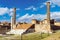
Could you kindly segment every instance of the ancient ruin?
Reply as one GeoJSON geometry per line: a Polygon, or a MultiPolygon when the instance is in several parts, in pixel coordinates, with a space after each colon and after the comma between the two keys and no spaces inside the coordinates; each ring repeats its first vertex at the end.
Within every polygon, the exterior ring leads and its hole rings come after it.
{"type": "Polygon", "coordinates": [[[14,8],[14,14],[12,18],[12,21],[11,24],[13,28],[12,29],[9,33],[11,34],[20,34],[21,35],[22,33],[30,33],[30,32],[44,32],[44,33],[48,33],[49,32],[49,33],[52,33],[52,31],[51,31],[51,23],[50,22],[51,20],[50,20],[50,2],[47,2],[47,18],[44,20],[43,21],[37,21],[38,20],[32,19],[32,21],[31,24],[28,23],[20,23],[16,26],[16,12],[15,11],[16,11],[16,8],[14,8]],[[16,27],[15,26],[16,26],[16,27]]]}
{"type": "MultiPolygon", "coordinates": [[[[47,12],[46,12],[46,19],[42,20],[42,21],[39,21],[35,19],[32,19],[31,23],[26,23],[24,22],[24,23],[18,23],[16,24],[16,8],[13,8],[13,15],[11,16],[11,23],[7,23],[6,21],[5,23],[0,23],[1,26],[0,26],[0,30],[2,27],[3,26],[4,30],[2,29],[2,31],[4,31],[4,33],[7,33],[7,34],[20,34],[21,35],[21,34],[25,34],[25,33],[31,33],[31,32],[39,32],[39,33],[43,32],[43,33],[52,33],[53,32],[53,30],[57,30],[60,29],[60,22],[56,22],[54,21],[55,20],[50,18],[50,2],[47,2],[47,12]],[[9,27],[10,31],[7,31],[9,27]],[[6,30],[5,32],[4,30],[6,30]],[[5,26],[7,26],[5,27],[5,26]]],[[[3,33],[3,32],[0,32],[3,33]]]]}

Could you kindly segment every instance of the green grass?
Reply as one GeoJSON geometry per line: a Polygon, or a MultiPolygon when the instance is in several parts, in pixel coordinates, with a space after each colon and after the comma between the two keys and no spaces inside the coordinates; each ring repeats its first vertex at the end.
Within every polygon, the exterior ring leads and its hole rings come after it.
{"type": "Polygon", "coordinates": [[[30,34],[26,35],[23,35],[22,38],[24,40],[39,40],[44,38],[48,36],[48,34],[40,34],[36,33],[38,34],[32,34],[28,35],[30,34]]]}
{"type": "Polygon", "coordinates": [[[55,33],[51,33],[53,34],[41,40],[60,40],[60,30],[56,30],[55,33]]]}
{"type": "Polygon", "coordinates": [[[12,35],[7,38],[5,37],[0,37],[0,40],[3,40],[1,39],[6,40],[21,40],[21,37],[22,39],[23,40],[40,40],[45,38],[48,37],[48,34],[44,34],[43,32],[42,36],[40,33],[28,33],[30,34],[26,34],[22,35],[22,37],[20,35],[12,35]]]}
{"type": "Polygon", "coordinates": [[[0,36],[0,40],[21,40],[21,39],[22,38],[22,39],[23,40],[49,40],[49,38],[58,38],[56,39],[60,38],[60,30],[54,32],[57,32],[52,34],[45,33],[39,34],[41,33],[33,33],[23,34],[22,37],[21,36],[19,35],[14,35],[12,34],[13,35],[9,35],[6,37],[0,36]]]}

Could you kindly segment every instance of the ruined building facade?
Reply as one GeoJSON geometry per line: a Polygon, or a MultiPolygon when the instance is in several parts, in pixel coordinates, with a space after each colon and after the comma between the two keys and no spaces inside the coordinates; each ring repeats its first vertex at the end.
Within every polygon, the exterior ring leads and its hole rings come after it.
{"type": "Polygon", "coordinates": [[[50,23],[51,25],[50,20],[50,2],[47,2],[47,18],[41,22],[39,23],[41,24],[37,24],[35,25],[35,29],[37,32],[41,31],[39,32],[43,32],[47,33],[47,32],[51,33],[51,28],[49,27],[51,27],[50,23]]]}

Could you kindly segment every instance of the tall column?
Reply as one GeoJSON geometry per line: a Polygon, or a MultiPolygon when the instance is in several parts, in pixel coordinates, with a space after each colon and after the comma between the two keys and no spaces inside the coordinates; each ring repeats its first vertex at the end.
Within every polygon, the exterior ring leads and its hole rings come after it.
{"type": "Polygon", "coordinates": [[[47,2],[47,23],[50,24],[50,2],[47,2]]]}
{"type": "Polygon", "coordinates": [[[50,20],[50,2],[47,2],[47,27],[48,33],[52,33],[51,29],[50,20]]]}
{"type": "Polygon", "coordinates": [[[13,28],[13,18],[11,16],[11,31],[13,28]]]}
{"type": "Polygon", "coordinates": [[[13,20],[12,18],[13,22],[13,28],[17,27],[16,26],[16,8],[14,8],[13,11],[13,20]]]}
{"type": "Polygon", "coordinates": [[[16,8],[14,8],[13,13],[14,11],[13,16],[13,22],[14,20],[13,24],[16,24],[16,8]]]}

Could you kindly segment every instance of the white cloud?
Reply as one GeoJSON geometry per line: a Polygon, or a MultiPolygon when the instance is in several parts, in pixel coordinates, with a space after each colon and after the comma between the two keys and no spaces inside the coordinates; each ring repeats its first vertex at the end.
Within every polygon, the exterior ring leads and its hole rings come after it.
{"type": "Polygon", "coordinates": [[[53,9],[56,5],[54,3],[53,4],[51,0],[47,0],[47,1],[43,3],[40,7],[41,8],[43,8],[46,4],[47,6],[47,2],[50,2],[50,5],[53,9]]]}
{"type": "Polygon", "coordinates": [[[8,13],[9,10],[6,6],[5,8],[1,7],[0,8],[0,15],[4,15],[4,14],[8,13]]]}
{"type": "MultiPolygon", "coordinates": [[[[13,13],[13,8],[10,8],[10,9],[6,7],[0,7],[0,15],[9,14],[11,16],[13,13]]],[[[18,7],[16,10],[20,10],[18,7]]]]}
{"type": "MultiPolygon", "coordinates": [[[[43,3],[45,6],[47,2],[50,2],[50,5],[54,5],[60,6],[60,0],[49,0],[43,3]]],[[[55,7],[56,6],[54,6],[54,7],[55,7]]]]}
{"type": "MultiPolygon", "coordinates": [[[[38,20],[39,19],[44,20],[42,19],[46,19],[46,15],[39,14],[35,14],[29,15],[28,13],[23,16],[18,18],[18,21],[23,22],[31,22],[32,19],[37,19],[38,20]]],[[[49,13],[51,14],[51,19],[59,20],[60,18],[60,12],[53,12],[49,13]]]]}
{"type": "Polygon", "coordinates": [[[18,18],[19,21],[22,22],[31,22],[32,19],[42,19],[42,21],[45,17],[45,15],[38,14],[34,15],[36,14],[28,15],[30,14],[26,14],[23,16],[18,18]]]}
{"type": "Polygon", "coordinates": [[[47,2],[50,2],[51,7],[53,8],[57,5],[58,6],[60,6],[60,1],[58,0],[48,0],[41,5],[47,5],[47,2]]]}
{"type": "Polygon", "coordinates": [[[60,12],[51,12],[51,18],[53,19],[57,19],[55,20],[60,19],[60,12]]]}
{"type": "Polygon", "coordinates": [[[60,0],[48,0],[52,2],[50,3],[60,6],[60,0]]]}
{"type": "Polygon", "coordinates": [[[27,10],[31,10],[36,11],[37,10],[34,6],[30,6],[30,7],[24,9],[27,10]]]}

